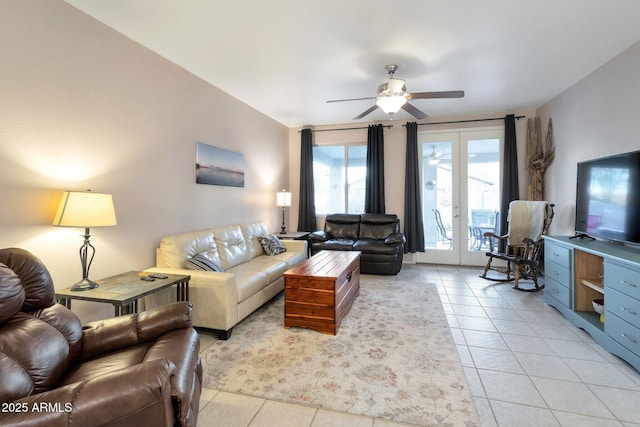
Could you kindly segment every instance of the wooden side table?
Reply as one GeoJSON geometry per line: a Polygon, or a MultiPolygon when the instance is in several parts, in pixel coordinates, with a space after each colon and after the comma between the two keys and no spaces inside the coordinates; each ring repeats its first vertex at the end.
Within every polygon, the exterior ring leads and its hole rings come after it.
{"type": "Polygon", "coordinates": [[[189,301],[188,287],[191,275],[166,274],[167,278],[150,281],[141,280],[141,276],[147,276],[152,273],[132,271],[103,279],[97,280],[98,288],[82,291],[73,291],[68,288],[56,291],[56,297],[61,304],[70,309],[72,299],[113,304],[116,316],[138,312],[138,300],[146,296],[176,284],[176,301],[189,301]]]}

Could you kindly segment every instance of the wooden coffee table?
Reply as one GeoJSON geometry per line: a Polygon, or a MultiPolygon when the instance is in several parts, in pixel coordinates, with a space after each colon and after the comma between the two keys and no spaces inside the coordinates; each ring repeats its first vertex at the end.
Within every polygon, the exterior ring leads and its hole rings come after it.
{"type": "Polygon", "coordinates": [[[56,291],[56,297],[60,303],[70,309],[72,299],[96,302],[109,303],[113,305],[116,317],[125,314],[138,312],[138,299],[176,284],[176,301],[189,301],[188,287],[191,276],[187,275],[166,274],[167,278],[148,281],[141,280],[140,277],[150,275],[146,272],[131,271],[97,281],[99,286],[93,289],[81,291],[73,291],[69,288],[56,291]]]}
{"type": "Polygon", "coordinates": [[[349,311],[355,298],[359,294],[360,262],[360,251],[322,251],[284,273],[285,285],[285,306],[284,327],[288,329],[295,326],[314,329],[323,333],[336,335],[342,320],[349,311]]]}

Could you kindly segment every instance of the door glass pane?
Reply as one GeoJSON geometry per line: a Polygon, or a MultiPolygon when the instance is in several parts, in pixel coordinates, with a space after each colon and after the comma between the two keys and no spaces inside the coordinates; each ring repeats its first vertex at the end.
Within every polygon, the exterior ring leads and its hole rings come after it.
{"type": "Polygon", "coordinates": [[[469,237],[468,248],[472,251],[485,251],[488,247],[488,240],[482,235],[488,231],[499,234],[496,220],[499,209],[500,191],[499,192],[500,166],[499,154],[500,144],[499,139],[480,139],[476,140],[468,140],[467,147],[468,159],[467,185],[469,237]]]}
{"type": "Polygon", "coordinates": [[[432,249],[452,250],[452,221],[453,217],[452,200],[453,179],[452,170],[452,143],[448,141],[423,143],[422,149],[423,189],[423,220],[425,236],[425,248],[432,249]]]}

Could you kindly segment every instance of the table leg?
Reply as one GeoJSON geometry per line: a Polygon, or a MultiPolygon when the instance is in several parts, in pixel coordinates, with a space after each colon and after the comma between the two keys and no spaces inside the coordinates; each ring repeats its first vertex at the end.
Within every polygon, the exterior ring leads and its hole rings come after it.
{"type": "Polygon", "coordinates": [[[68,309],[71,310],[71,299],[69,298],[60,298],[59,297],[58,302],[68,309]]]}
{"type": "Polygon", "coordinates": [[[176,300],[179,301],[189,301],[189,289],[188,291],[189,280],[178,282],[177,281],[176,292],[176,300]]]}

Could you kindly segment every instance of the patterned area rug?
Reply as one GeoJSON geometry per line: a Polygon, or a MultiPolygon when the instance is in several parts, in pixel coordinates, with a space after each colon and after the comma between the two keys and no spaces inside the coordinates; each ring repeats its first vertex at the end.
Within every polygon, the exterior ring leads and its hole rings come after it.
{"type": "Polygon", "coordinates": [[[327,335],[309,329],[293,328],[286,330],[283,326],[283,294],[279,295],[236,326],[229,341],[216,341],[203,355],[205,386],[214,389],[402,422],[427,426],[480,426],[479,421],[435,285],[426,283],[413,283],[374,279],[362,279],[360,294],[342,323],[337,336],[327,335]]]}

